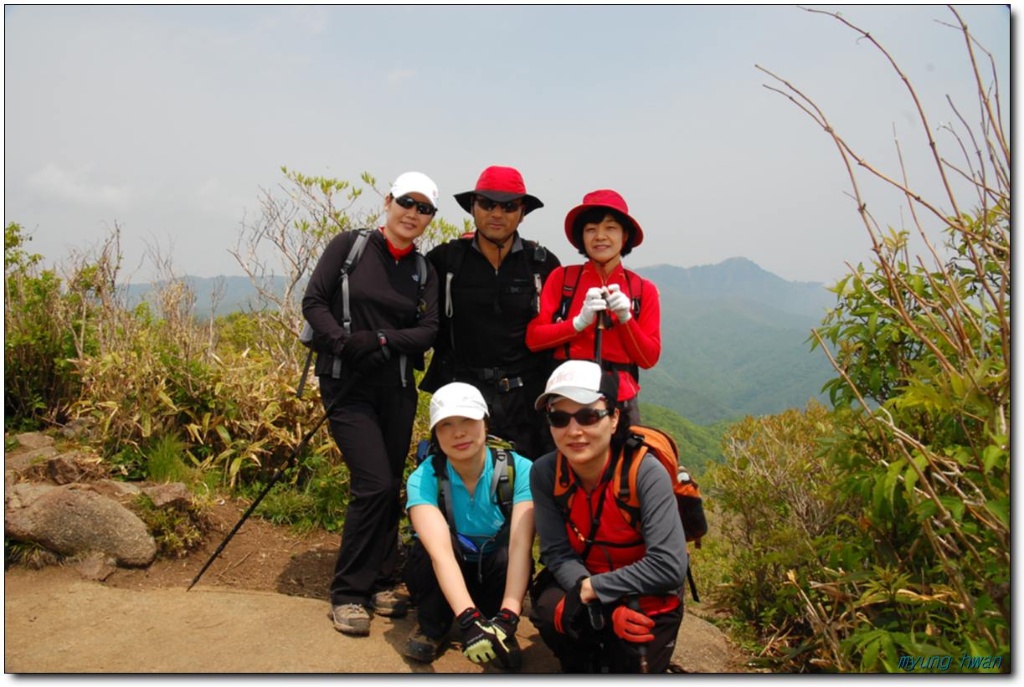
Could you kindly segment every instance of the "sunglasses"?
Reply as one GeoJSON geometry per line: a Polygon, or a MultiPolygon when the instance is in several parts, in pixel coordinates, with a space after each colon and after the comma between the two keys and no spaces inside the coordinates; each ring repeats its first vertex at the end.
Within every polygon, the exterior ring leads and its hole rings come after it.
{"type": "Polygon", "coordinates": [[[405,209],[409,209],[415,206],[418,214],[423,215],[432,216],[436,213],[437,209],[428,203],[417,201],[406,194],[394,199],[399,206],[405,209]]]}
{"type": "Polygon", "coordinates": [[[574,413],[570,413],[565,411],[552,410],[547,413],[548,422],[552,427],[559,428],[563,428],[568,426],[571,419],[575,419],[580,426],[590,426],[595,424],[603,418],[611,415],[613,411],[608,409],[582,408],[574,413]]]}
{"type": "Polygon", "coordinates": [[[518,201],[497,202],[487,198],[479,196],[476,196],[476,204],[484,211],[492,211],[496,206],[500,206],[503,212],[508,213],[513,213],[517,211],[522,207],[522,203],[518,201]]]}

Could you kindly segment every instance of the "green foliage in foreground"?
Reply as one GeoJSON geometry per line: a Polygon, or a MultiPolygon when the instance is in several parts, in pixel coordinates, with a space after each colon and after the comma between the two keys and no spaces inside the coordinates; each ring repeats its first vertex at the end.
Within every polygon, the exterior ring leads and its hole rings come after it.
{"type": "MultiPolygon", "coordinates": [[[[872,272],[861,267],[835,287],[839,302],[817,333],[835,347],[838,376],[828,386],[837,410],[828,412],[813,403],[805,411],[743,420],[725,436],[725,464],[711,467],[703,487],[714,516],[714,602],[733,613],[735,622],[752,632],[764,663],[779,671],[897,672],[901,656],[1002,656],[995,670],[1009,670],[1010,595],[1009,312],[1009,217],[999,209],[980,219],[965,217],[947,231],[953,260],[930,271],[909,266],[905,234],[891,233],[872,272]]],[[[949,671],[977,669],[953,663],[949,671]]]]}

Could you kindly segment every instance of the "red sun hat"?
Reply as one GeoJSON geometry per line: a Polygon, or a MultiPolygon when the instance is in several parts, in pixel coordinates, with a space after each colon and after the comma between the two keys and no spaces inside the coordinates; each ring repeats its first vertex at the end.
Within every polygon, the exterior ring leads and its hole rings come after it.
{"type": "Polygon", "coordinates": [[[479,195],[496,202],[505,202],[523,198],[524,215],[538,208],[543,207],[543,203],[537,198],[527,193],[523,178],[519,171],[511,167],[497,166],[490,166],[481,173],[474,190],[457,194],[453,197],[463,209],[471,213],[474,196],[479,195]]]}
{"type": "Polygon", "coordinates": [[[592,208],[599,207],[610,208],[622,214],[631,226],[625,227],[629,232],[629,238],[623,247],[630,250],[641,244],[643,240],[643,231],[637,221],[629,214],[626,202],[618,192],[608,189],[602,189],[593,191],[585,195],[581,204],[570,210],[565,219],[565,233],[570,243],[578,249],[583,251],[583,246],[577,244],[573,234],[574,225],[578,217],[584,212],[592,208]]]}

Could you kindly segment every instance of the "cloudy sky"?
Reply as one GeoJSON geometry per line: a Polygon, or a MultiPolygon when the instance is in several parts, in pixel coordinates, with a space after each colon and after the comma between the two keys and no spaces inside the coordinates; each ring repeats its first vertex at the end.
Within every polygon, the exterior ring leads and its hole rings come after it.
{"type": "MultiPolygon", "coordinates": [[[[494,164],[516,166],[545,207],[529,216],[521,231],[547,244],[565,263],[578,260],[561,233],[564,216],[590,189],[613,188],[624,194],[647,239],[626,261],[632,267],[666,263],[690,268],[742,255],[787,280],[831,282],[845,274],[844,263],[869,259],[867,235],[854,209],[845,172],[830,140],[800,109],[763,86],[772,81],[754,65],[771,70],[810,95],[862,155],[895,174],[894,134],[900,139],[913,186],[935,196],[936,174],[926,155],[924,133],[905,88],[879,53],[834,19],[789,6],[216,6],[6,6],[5,11],[5,222],[19,222],[34,237],[30,247],[52,261],[100,241],[118,224],[126,260],[137,281],[148,276],[143,257],[152,246],[173,257],[175,271],[204,277],[242,273],[230,254],[243,220],[259,214],[258,194],[283,182],[281,167],[354,181],[366,170],[385,184],[405,170],[419,170],[433,177],[441,189],[441,216],[460,225],[465,215],[451,195],[472,188],[482,168],[494,164]]],[[[977,108],[961,36],[946,25],[954,15],[940,6],[830,7],[883,42],[917,87],[935,130],[956,117],[944,100],[950,95],[973,124],[977,108]]],[[[996,61],[1005,112],[1009,113],[1010,11],[1003,5],[961,7],[963,18],[996,61]]],[[[867,183],[869,209],[886,225],[907,226],[899,197],[867,183]]],[[[935,132],[953,157],[952,137],[935,132]]]]}

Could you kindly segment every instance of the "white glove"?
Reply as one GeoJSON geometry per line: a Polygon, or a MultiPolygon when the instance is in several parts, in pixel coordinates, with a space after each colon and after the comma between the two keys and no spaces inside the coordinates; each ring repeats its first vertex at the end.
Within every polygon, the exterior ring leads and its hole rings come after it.
{"type": "Polygon", "coordinates": [[[626,294],[622,292],[618,284],[612,284],[607,287],[608,295],[606,299],[607,306],[615,315],[620,324],[624,324],[631,319],[631,300],[626,294]]]}
{"type": "Polygon", "coordinates": [[[607,306],[601,288],[597,287],[593,287],[587,290],[581,312],[572,320],[575,331],[580,332],[594,323],[597,313],[606,310],[607,306]]]}

